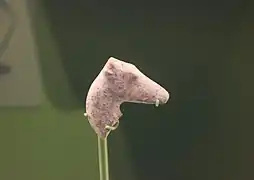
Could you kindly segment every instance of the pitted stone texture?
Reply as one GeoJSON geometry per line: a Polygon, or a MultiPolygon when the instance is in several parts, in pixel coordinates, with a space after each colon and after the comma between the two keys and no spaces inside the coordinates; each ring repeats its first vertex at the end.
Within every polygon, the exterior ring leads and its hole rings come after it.
{"type": "Polygon", "coordinates": [[[86,115],[88,119],[90,124],[97,134],[102,138],[106,138],[110,130],[104,127],[109,126],[113,126],[119,122],[119,118],[123,115],[120,110],[120,105],[124,102],[129,102],[151,104],[163,104],[167,102],[169,98],[169,93],[165,89],[142,73],[138,68],[132,64],[119,60],[115,58],[111,57],[107,62],[103,68],[90,87],[87,95],[86,102],[86,115]]]}

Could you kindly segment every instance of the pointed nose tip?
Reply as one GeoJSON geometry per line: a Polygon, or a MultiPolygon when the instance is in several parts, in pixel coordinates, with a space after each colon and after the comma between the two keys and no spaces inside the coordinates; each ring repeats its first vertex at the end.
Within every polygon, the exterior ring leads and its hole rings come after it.
{"type": "Polygon", "coordinates": [[[170,97],[170,95],[166,90],[165,103],[167,103],[170,97]]]}
{"type": "Polygon", "coordinates": [[[170,97],[170,95],[164,88],[161,93],[160,100],[159,98],[160,104],[166,104],[168,101],[170,97]]]}

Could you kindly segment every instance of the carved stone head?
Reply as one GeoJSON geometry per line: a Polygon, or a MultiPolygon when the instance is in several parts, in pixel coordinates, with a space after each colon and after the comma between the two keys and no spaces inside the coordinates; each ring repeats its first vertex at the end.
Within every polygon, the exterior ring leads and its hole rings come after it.
{"type": "Polygon", "coordinates": [[[122,115],[120,109],[120,105],[124,102],[129,102],[151,104],[164,104],[168,101],[169,97],[169,93],[162,87],[157,83],[149,78],[145,75],[134,65],[111,57],[107,62],[102,70],[91,85],[87,95],[86,102],[86,115],[91,125],[97,134],[102,138],[106,138],[110,131],[116,129],[119,123],[119,119],[122,115]]]}

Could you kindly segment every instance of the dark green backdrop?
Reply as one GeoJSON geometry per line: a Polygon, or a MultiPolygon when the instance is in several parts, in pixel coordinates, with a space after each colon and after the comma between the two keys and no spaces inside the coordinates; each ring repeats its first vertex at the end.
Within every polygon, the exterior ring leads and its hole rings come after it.
{"type": "Polygon", "coordinates": [[[134,63],[143,71],[171,92],[172,98],[167,105],[156,108],[152,106],[136,104],[123,104],[122,109],[124,114],[119,127],[109,138],[110,173],[113,180],[191,180],[245,180],[254,178],[252,173],[253,161],[252,132],[254,89],[253,77],[254,39],[254,5],[251,0],[213,0],[207,1],[189,0],[161,2],[114,1],[43,0],[39,5],[31,6],[31,15],[33,22],[34,31],[39,49],[40,61],[46,99],[42,106],[36,109],[1,110],[2,135],[1,139],[3,150],[1,162],[3,169],[0,180],[38,180],[43,179],[52,180],[61,179],[90,180],[99,178],[97,158],[96,136],[82,116],[84,101],[89,86],[110,55],[134,63]]]}

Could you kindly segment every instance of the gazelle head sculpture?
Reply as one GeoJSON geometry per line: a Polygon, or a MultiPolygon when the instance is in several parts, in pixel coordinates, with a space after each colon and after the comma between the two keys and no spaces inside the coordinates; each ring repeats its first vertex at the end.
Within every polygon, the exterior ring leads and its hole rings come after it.
{"type": "Polygon", "coordinates": [[[90,124],[97,134],[99,136],[102,138],[106,138],[111,130],[117,129],[119,123],[119,119],[122,115],[120,109],[120,105],[125,102],[129,102],[150,104],[154,104],[157,106],[160,104],[165,104],[169,99],[169,93],[165,89],[145,75],[134,65],[112,57],[108,59],[108,60],[104,67],[91,85],[87,95],[86,102],[86,110],[85,117],[86,115],[90,124]]]}

